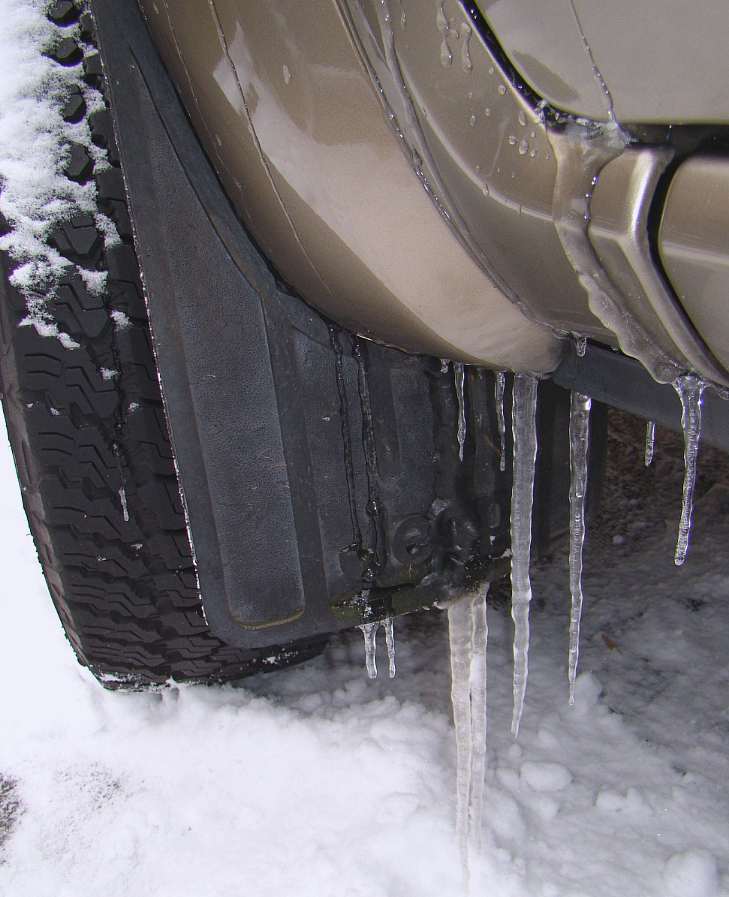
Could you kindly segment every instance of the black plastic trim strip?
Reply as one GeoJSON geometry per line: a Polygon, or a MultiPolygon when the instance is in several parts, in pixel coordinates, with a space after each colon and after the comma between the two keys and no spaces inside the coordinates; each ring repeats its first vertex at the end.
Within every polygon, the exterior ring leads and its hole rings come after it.
{"type": "MultiPolygon", "coordinates": [[[[679,432],[681,431],[681,402],[674,388],[669,384],[661,384],[654,380],[641,363],[622,354],[588,345],[585,355],[581,357],[573,350],[563,361],[554,373],[553,378],[556,383],[568,389],[576,390],[592,398],[679,432]]],[[[716,389],[708,388],[703,393],[701,441],[729,452],[729,400],[723,398],[716,389]]]]}

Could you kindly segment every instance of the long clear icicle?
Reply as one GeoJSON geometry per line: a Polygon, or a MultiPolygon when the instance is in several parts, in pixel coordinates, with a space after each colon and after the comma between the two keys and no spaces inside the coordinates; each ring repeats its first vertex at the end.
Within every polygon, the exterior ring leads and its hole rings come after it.
{"type": "Polygon", "coordinates": [[[569,560],[570,574],[571,606],[569,638],[569,703],[574,705],[574,690],[579,654],[580,625],[583,602],[582,583],[583,549],[585,530],[585,501],[587,481],[587,455],[589,435],[589,416],[592,399],[574,390],[571,394],[570,429],[570,453],[571,481],[569,497],[570,503],[570,556],[569,560]]]}
{"type": "Polygon", "coordinates": [[[488,631],[486,611],[486,595],[488,591],[488,583],[484,591],[473,601],[472,610],[473,645],[470,671],[472,747],[473,752],[471,766],[471,826],[479,853],[482,847],[482,819],[483,795],[486,760],[487,728],[487,643],[488,631]]]}
{"type": "Polygon", "coordinates": [[[395,648],[393,622],[392,618],[388,618],[384,620],[383,625],[385,632],[389,666],[389,678],[394,678],[396,674],[395,657],[395,648]]]}
{"type": "Polygon", "coordinates": [[[464,883],[468,885],[469,877],[468,854],[469,812],[470,805],[470,828],[480,849],[481,843],[481,822],[486,752],[486,659],[487,643],[486,598],[488,587],[488,583],[478,594],[465,596],[451,604],[448,610],[452,681],[451,694],[456,735],[457,759],[456,789],[457,793],[456,824],[464,883]]]}
{"type": "Polygon", "coordinates": [[[654,454],[655,434],[655,421],[648,421],[646,427],[645,451],[644,462],[646,467],[649,467],[652,463],[654,454]]]}
{"type": "Polygon", "coordinates": [[[688,548],[695,480],[701,425],[701,410],[702,394],[706,384],[694,375],[684,375],[676,379],[673,384],[681,400],[682,406],[682,425],[684,436],[684,449],[685,471],[683,487],[682,511],[674,560],[677,566],[684,563],[688,548]]]}
{"type": "Polygon", "coordinates": [[[472,740],[470,674],[470,665],[472,646],[471,601],[467,599],[453,603],[448,609],[449,633],[452,680],[451,695],[456,736],[457,760],[456,787],[456,826],[464,883],[468,882],[469,875],[468,862],[468,812],[472,757],[472,740]]]}
{"type": "Polygon", "coordinates": [[[495,372],[495,399],[498,427],[500,439],[500,469],[502,472],[506,470],[505,428],[504,403],[504,397],[506,378],[504,372],[495,372]]]}
{"type": "Polygon", "coordinates": [[[464,393],[465,381],[465,368],[464,364],[457,362],[453,363],[455,385],[459,407],[457,437],[459,445],[459,458],[463,462],[465,440],[467,431],[465,405],[465,397],[464,393]]]}
{"type": "Polygon", "coordinates": [[[533,375],[521,373],[514,376],[512,419],[514,448],[513,459],[513,480],[511,510],[511,552],[512,616],[514,623],[513,653],[514,657],[512,735],[518,735],[528,676],[529,622],[529,607],[532,595],[529,571],[530,560],[534,477],[537,446],[536,425],[537,380],[533,375]]]}

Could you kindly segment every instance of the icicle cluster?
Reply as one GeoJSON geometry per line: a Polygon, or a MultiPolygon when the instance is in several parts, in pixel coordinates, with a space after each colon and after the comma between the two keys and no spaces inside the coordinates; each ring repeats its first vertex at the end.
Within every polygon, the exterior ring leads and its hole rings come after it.
{"type": "Polygon", "coordinates": [[[514,448],[513,457],[513,480],[511,510],[511,552],[512,616],[514,623],[513,653],[514,657],[513,688],[514,703],[511,732],[517,736],[522,714],[528,674],[529,624],[529,607],[532,594],[529,570],[530,564],[533,494],[537,445],[536,422],[537,380],[533,375],[520,373],[514,376],[512,419],[514,448]]]}
{"type": "Polygon", "coordinates": [[[681,566],[684,562],[688,548],[693,499],[701,424],[701,408],[702,394],[706,384],[694,375],[685,375],[676,379],[673,384],[681,400],[682,406],[682,425],[684,436],[684,449],[685,471],[683,487],[682,511],[674,560],[676,565],[681,566]]]}
{"type": "Polygon", "coordinates": [[[448,610],[452,681],[451,694],[456,735],[457,757],[456,789],[457,793],[456,824],[464,882],[467,886],[469,878],[468,855],[468,837],[470,828],[480,852],[484,779],[486,758],[487,700],[486,696],[487,640],[486,596],[488,591],[488,583],[476,595],[467,595],[451,604],[448,610]]]}
{"type": "Polygon", "coordinates": [[[376,652],[376,634],[380,625],[384,626],[388,653],[389,669],[389,677],[394,678],[396,674],[393,621],[390,617],[384,620],[358,626],[363,633],[365,647],[366,667],[369,678],[373,679],[377,678],[376,652]]]}
{"type": "Polygon", "coordinates": [[[585,530],[585,502],[587,482],[587,456],[589,436],[589,416],[592,399],[574,390],[571,394],[570,427],[570,465],[571,469],[570,502],[570,579],[571,601],[568,674],[569,680],[569,703],[574,705],[574,691],[579,653],[580,624],[583,604],[582,581],[583,549],[585,530]]]}

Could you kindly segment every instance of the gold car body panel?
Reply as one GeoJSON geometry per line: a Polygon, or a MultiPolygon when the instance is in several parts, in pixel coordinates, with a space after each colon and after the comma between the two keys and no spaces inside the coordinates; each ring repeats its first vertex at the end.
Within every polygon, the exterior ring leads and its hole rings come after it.
{"type": "MultiPolygon", "coordinates": [[[[647,249],[647,217],[660,173],[653,162],[643,190],[619,190],[626,207],[607,213],[609,233],[588,232],[592,201],[600,219],[617,173],[631,168],[631,160],[619,161],[630,140],[614,121],[604,125],[566,118],[557,110],[550,125],[540,103],[520,85],[508,61],[458,0],[425,4],[412,0],[318,0],[306,5],[289,0],[140,0],[148,25],[202,143],[238,215],[276,270],[312,305],[343,327],[398,348],[504,370],[551,373],[564,355],[566,336],[589,337],[640,359],[657,379],[668,382],[687,369],[726,385],[729,376],[663,284],[647,249]]],[[[598,120],[609,116],[611,100],[588,53],[590,90],[581,54],[587,53],[583,30],[572,27],[565,39],[564,63],[583,84],[580,103],[598,120]]],[[[502,7],[497,3],[484,10],[493,16],[502,7]]]]}
{"type": "Polygon", "coordinates": [[[547,329],[528,319],[489,278],[438,212],[400,146],[336,4],[323,0],[309,4],[268,2],[264,0],[183,0],[142,0],[148,23],[199,135],[239,215],[276,268],[317,308],[351,329],[405,349],[503,369],[551,371],[561,355],[560,341],[547,329]]]}
{"type": "Polygon", "coordinates": [[[707,156],[689,159],[680,166],[669,188],[659,235],[659,246],[662,260],[668,275],[693,323],[724,366],[729,368],[729,165],[725,159],[707,156]]]}
{"type": "Polygon", "coordinates": [[[542,96],[562,110],[597,121],[608,121],[611,110],[620,123],[665,124],[709,124],[729,122],[729,56],[726,45],[729,32],[729,4],[718,0],[696,4],[678,0],[633,0],[629,4],[619,0],[479,0],[478,4],[506,54],[524,78],[542,96]]]}

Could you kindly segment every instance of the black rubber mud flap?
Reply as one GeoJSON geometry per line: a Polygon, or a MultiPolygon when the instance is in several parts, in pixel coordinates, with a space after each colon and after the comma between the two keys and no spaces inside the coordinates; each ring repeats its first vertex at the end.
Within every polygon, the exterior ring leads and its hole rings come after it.
{"type": "MultiPolygon", "coordinates": [[[[44,238],[66,261],[56,277],[45,281],[41,295],[15,289],[11,276],[19,263],[18,250],[0,253],[0,382],[4,412],[28,521],[54,605],[78,658],[106,687],[130,689],[161,686],[170,681],[224,682],[316,657],[326,645],[325,635],[255,650],[232,647],[213,635],[204,617],[172,450],[167,429],[123,181],[92,15],[79,4],[59,0],[46,11],[57,27],[53,52],[68,69],[58,111],[65,122],[88,122],[88,144],[69,143],[63,172],[67,179],[88,184],[95,196],[97,215],[70,209],[44,238]],[[104,152],[93,151],[91,141],[104,152]]],[[[16,223],[0,217],[0,234],[12,234],[16,223]]]]}
{"type": "MultiPolygon", "coordinates": [[[[145,288],[161,382],[192,535],[206,617],[212,629],[230,644],[258,646],[336,629],[326,590],[321,548],[304,427],[290,416],[299,403],[286,401],[296,386],[291,329],[273,334],[274,353],[269,351],[269,331],[285,313],[274,279],[241,229],[184,117],[134,3],[99,1],[94,7],[145,288]],[[273,625],[270,636],[256,630],[273,625]]],[[[328,330],[320,323],[320,338],[328,342],[328,330]]]]}
{"type": "Polygon", "coordinates": [[[453,365],[370,343],[329,323],[299,298],[283,290],[236,217],[189,124],[133,0],[94,0],[94,5],[167,415],[184,496],[206,618],[212,630],[228,644],[249,648],[286,643],[430,605],[452,593],[508,571],[510,474],[499,472],[500,449],[492,373],[467,367],[459,396],[453,365]],[[467,420],[465,441],[458,445],[459,413],[467,420]]]}

